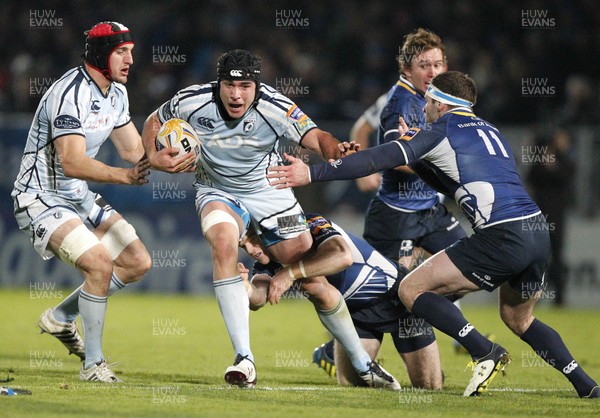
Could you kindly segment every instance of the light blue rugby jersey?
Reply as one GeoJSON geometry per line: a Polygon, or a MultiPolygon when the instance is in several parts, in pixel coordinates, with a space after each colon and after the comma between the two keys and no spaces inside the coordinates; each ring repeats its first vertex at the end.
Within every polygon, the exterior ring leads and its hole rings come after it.
{"type": "Polygon", "coordinates": [[[295,103],[268,85],[261,84],[258,94],[258,98],[242,117],[234,120],[224,120],[215,99],[216,95],[216,82],[190,86],[181,90],[170,100],[158,108],[158,116],[162,124],[170,118],[179,118],[187,121],[194,128],[201,143],[201,154],[196,175],[196,182],[200,185],[212,187],[234,194],[245,193],[254,193],[271,187],[266,178],[268,166],[281,165],[282,159],[277,149],[281,138],[286,138],[300,145],[303,136],[317,125],[299,109],[295,103]]]}
{"type": "Polygon", "coordinates": [[[40,194],[49,192],[68,199],[76,199],[87,191],[87,183],[83,180],[65,177],[53,141],[58,138],[67,135],[79,135],[85,137],[86,145],[86,155],[92,159],[96,156],[100,147],[108,138],[113,129],[123,126],[130,122],[128,98],[125,86],[112,82],[106,95],[102,93],[87,71],[81,66],[67,72],[49,88],[42,98],[34,116],[33,122],[29,131],[19,173],[14,184],[13,196],[21,193],[40,194]]]}

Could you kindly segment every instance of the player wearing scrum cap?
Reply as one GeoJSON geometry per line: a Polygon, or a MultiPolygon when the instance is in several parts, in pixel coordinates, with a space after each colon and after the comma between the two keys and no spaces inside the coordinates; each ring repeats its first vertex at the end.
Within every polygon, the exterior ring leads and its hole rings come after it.
{"type": "Polygon", "coordinates": [[[492,291],[499,287],[500,316],[509,329],[529,345],[550,365],[561,372],[573,385],[580,398],[600,398],[600,388],[575,360],[556,331],[533,316],[533,309],[545,286],[544,278],[550,255],[549,227],[538,206],[528,194],[521,181],[512,152],[508,143],[496,127],[475,115],[472,109],[478,96],[475,82],[463,73],[451,71],[436,76],[426,91],[425,115],[431,129],[408,128],[401,119],[400,138],[396,141],[349,156],[331,165],[325,164],[308,167],[296,158],[291,166],[274,168],[275,183],[293,187],[315,181],[356,178],[383,169],[414,162],[415,171],[439,191],[454,198],[465,216],[470,220],[474,234],[437,253],[410,273],[400,284],[398,293],[401,301],[411,312],[461,343],[473,358],[473,376],[462,395],[473,396],[484,392],[493,378],[511,360],[506,349],[484,337],[465,319],[460,310],[442,295],[457,293],[464,294],[480,290],[492,291]]]}
{"type": "Polygon", "coordinates": [[[19,173],[12,194],[16,219],[20,228],[30,236],[34,247],[44,260],[55,256],[78,269],[84,277],[84,283],[56,307],[46,310],[37,322],[41,330],[58,338],[72,354],[79,356],[83,362],[80,374],[82,380],[113,382],[120,381],[107,365],[102,349],[102,334],[108,296],[132,282],[139,280],[151,266],[149,254],[131,225],[100,196],[88,189],[88,181],[117,184],[140,185],[148,182],[149,164],[145,157],[140,135],[130,118],[126,86],[132,61],[133,38],[128,28],[118,22],[100,22],[86,32],[86,42],[82,65],[70,70],[52,85],[41,99],[28,135],[19,173]],[[131,168],[112,167],[94,159],[100,147],[109,137],[112,141],[121,158],[132,164],[131,168]],[[79,314],[83,320],[85,344],[79,333],[75,322],[79,314]]]}
{"type": "MultiPolygon", "coordinates": [[[[271,87],[260,82],[261,59],[246,50],[231,50],[220,56],[217,63],[217,80],[206,84],[190,86],[181,90],[148,117],[142,135],[145,148],[152,166],[165,171],[174,172],[185,170],[193,161],[193,154],[173,157],[169,148],[156,152],[154,141],[161,124],[172,118],[184,119],[193,126],[202,145],[196,171],[196,207],[202,231],[212,250],[214,291],[233,346],[235,358],[233,366],[226,368],[225,379],[228,383],[242,387],[253,387],[257,380],[249,336],[249,301],[238,267],[238,244],[249,218],[260,233],[274,258],[285,265],[300,261],[302,255],[311,248],[312,238],[302,209],[291,190],[278,190],[270,185],[265,176],[268,168],[283,162],[278,150],[279,141],[285,138],[314,152],[324,159],[338,158],[346,149],[330,134],[321,130],[295,103],[271,87]],[[239,210],[240,206],[247,208],[248,213],[239,210]]],[[[359,372],[369,372],[371,360],[361,345],[342,302],[333,312],[326,312],[330,321],[348,330],[352,342],[347,346],[359,372]]]]}

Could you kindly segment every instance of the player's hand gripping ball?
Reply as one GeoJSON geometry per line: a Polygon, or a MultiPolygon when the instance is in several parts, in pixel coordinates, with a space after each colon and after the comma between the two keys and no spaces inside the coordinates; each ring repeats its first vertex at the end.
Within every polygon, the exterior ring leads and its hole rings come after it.
{"type": "Polygon", "coordinates": [[[193,151],[197,158],[200,152],[200,143],[192,126],[184,120],[174,118],[168,120],[163,124],[158,133],[156,139],[156,149],[159,151],[166,147],[178,148],[180,150],[178,155],[192,151],[193,151]]]}

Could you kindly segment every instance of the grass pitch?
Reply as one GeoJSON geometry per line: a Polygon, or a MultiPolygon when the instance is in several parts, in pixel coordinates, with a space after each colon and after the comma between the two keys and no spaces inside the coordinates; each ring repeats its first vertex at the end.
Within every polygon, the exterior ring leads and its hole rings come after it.
{"type": "MultiPolygon", "coordinates": [[[[1,385],[32,390],[31,396],[0,397],[0,417],[86,416],[147,417],[205,416],[210,417],[240,416],[247,417],[320,417],[529,416],[600,416],[600,401],[579,399],[567,380],[533,353],[530,347],[509,332],[499,320],[496,308],[462,305],[466,316],[481,332],[494,332],[497,341],[510,351],[512,358],[505,377],[497,376],[487,394],[477,398],[463,398],[462,393],[470,377],[470,371],[465,371],[468,355],[455,353],[449,338],[437,332],[446,380],[444,392],[411,390],[404,368],[389,339],[384,341],[379,360],[402,383],[403,391],[396,392],[359,388],[341,388],[312,362],[312,349],[328,339],[309,301],[290,300],[251,313],[251,340],[258,372],[258,386],[252,390],[230,389],[223,381],[223,371],[232,363],[234,355],[215,300],[205,297],[170,295],[166,296],[123,293],[110,298],[104,335],[104,351],[110,362],[119,362],[113,368],[125,383],[109,385],[78,381],[79,361],[51,336],[39,334],[35,323],[43,310],[57,303],[68,292],[42,294],[19,290],[1,289],[0,294],[2,321],[0,328],[0,379],[15,379],[1,385]]],[[[542,308],[537,310],[537,316],[557,329],[582,367],[596,380],[600,380],[600,335],[595,324],[600,323],[600,311],[542,308]]]]}

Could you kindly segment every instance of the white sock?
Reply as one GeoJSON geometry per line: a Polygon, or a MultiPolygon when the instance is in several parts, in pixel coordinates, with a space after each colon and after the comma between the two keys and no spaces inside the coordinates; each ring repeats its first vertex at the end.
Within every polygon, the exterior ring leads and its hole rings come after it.
{"type": "Polygon", "coordinates": [[[103,359],[102,346],[102,336],[107,303],[107,297],[96,296],[88,293],[81,288],[79,298],[79,309],[82,320],[84,334],[85,352],[85,363],[84,368],[87,368],[103,359]]]}
{"type": "Polygon", "coordinates": [[[236,355],[247,356],[250,360],[254,361],[252,353],[250,349],[249,314],[249,301],[246,289],[240,276],[214,281],[213,284],[216,298],[236,355]]]}
{"type": "MultiPolygon", "coordinates": [[[[58,321],[66,323],[75,321],[79,313],[79,294],[83,284],[74,291],[57,306],[52,310],[52,317],[58,321]]],[[[126,286],[113,272],[108,292],[108,296],[110,296],[117,291],[120,290],[126,286]]]]}
{"type": "Polygon", "coordinates": [[[316,309],[318,315],[322,323],[325,327],[342,346],[348,355],[353,365],[357,372],[364,372],[368,370],[368,364],[372,360],[364,349],[361,343],[353,323],[345,301],[340,294],[340,300],[337,306],[333,309],[329,311],[323,311],[316,309]]]}

